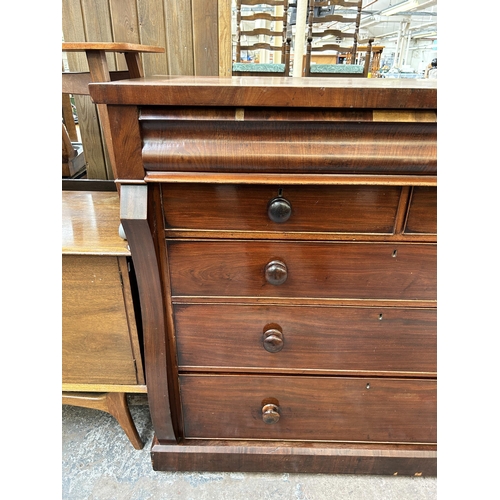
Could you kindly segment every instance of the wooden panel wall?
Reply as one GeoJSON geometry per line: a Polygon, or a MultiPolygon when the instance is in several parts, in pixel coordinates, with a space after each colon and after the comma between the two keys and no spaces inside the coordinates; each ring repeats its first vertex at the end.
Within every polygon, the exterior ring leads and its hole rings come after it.
{"type": "MultiPolygon", "coordinates": [[[[64,42],[124,42],[165,47],[165,54],[145,54],[141,56],[146,76],[159,75],[172,75],[231,76],[231,0],[62,0],[62,25],[64,42]]],[[[87,165],[87,177],[95,179],[112,179],[113,177],[95,105],[88,96],[75,96],[81,136],[87,165]]],[[[67,53],[69,71],[89,71],[85,55],[78,53],[67,53]]],[[[120,54],[107,54],[110,71],[126,69],[124,56],[120,54]]]]}

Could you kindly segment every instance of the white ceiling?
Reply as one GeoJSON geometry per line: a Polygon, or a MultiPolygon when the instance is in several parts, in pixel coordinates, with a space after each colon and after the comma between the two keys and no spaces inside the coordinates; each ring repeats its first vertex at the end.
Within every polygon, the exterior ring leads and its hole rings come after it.
{"type": "Polygon", "coordinates": [[[401,0],[364,0],[363,5],[363,11],[361,25],[361,36],[376,37],[376,43],[383,43],[397,37],[398,31],[402,28],[406,33],[411,35],[411,39],[415,40],[431,41],[437,39],[437,0],[413,0],[413,5],[393,15],[384,15],[383,11],[389,7],[407,3],[401,0]]]}
{"type": "MultiPolygon", "coordinates": [[[[362,44],[365,39],[374,38],[374,46],[383,46],[382,63],[391,67],[395,67],[421,74],[433,58],[437,57],[437,0],[363,0],[363,5],[360,28],[360,39],[362,44]],[[391,15],[386,9],[400,6],[399,10],[391,15]]],[[[335,7],[335,13],[352,13],[341,7],[335,7]]],[[[334,23],[328,23],[328,27],[333,27],[334,23]]],[[[290,3],[297,3],[292,0],[290,3]]]]}

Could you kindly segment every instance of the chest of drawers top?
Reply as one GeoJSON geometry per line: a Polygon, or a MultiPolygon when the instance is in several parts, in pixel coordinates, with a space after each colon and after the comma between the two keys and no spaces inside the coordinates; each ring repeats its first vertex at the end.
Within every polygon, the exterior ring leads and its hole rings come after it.
{"type": "Polygon", "coordinates": [[[123,105],[142,105],[165,106],[175,105],[194,106],[240,106],[259,107],[373,109],[437,109],[437,84],[435,80],[357,79],[348,79],[340,80],[329,78],[308,79],[287,77],[262,78],[258,77],[241,77],[155,76],[146,78],[89,84],[90,95],[96,103],[123,105]]]}

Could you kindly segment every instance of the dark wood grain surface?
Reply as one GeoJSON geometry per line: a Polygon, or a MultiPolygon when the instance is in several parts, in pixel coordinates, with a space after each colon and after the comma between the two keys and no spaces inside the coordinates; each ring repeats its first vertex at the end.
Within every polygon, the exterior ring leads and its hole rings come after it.
{"type": "Polygon", "coordinates": [[[183,409],[186,437],[209,438],[237,438],[311,440],[433,443],[436,439],[436,382],[432,380],[413,380],[395,379],[267,376],[207,375],[180,375],[183,409]],[[262,419],[262,408],[269,400],[278,401],[280,419],[274,424],[265,424],[262,419]]]}
{"type": "Polygon", "coordinates": [[[283,231],[392,233],[394,226],[401,188],[397,187],[363,186],[266,186],[182,184],[176,185],[164,184],[162,190],[166,229],[244,230],[249,231],[283,231]],[[273,222],[268,215],[269,202],[280,196],[291,204],[291,216],[283,223],[273,222]]]}
{"type": "Polygon", "coordinates": [[[301,373],[334,373],[351,372],[376,374],[387,376],[399,372],[408,376],[435,376],[437,360],[436,353],[436,309],[318,307],[281,307],[274,305],[240,305],[212,304],[178,305],[174,309],[178,360],[181,371],[208,371],[243,372],[247,371],[301,373]],[[281,351],[272,354],[263,347],[263,333],[273,326],[282,332],[283,346],[281,351]]]}
{"type": "Polygon", "coordinates": [[[173,296],[303,297],[426,300],[436,300],[436,244],[422,244],[336,243],[280,242],[266,241],[256,242],[234,241],[178,241],[168,241],[173,296]],[[265,281],[265,267],[269,262],[277,259],[284,262],[288,269],[288,278],[282,285],[274,286],[265,281]]]}
{"type": "Polygon", "coordinates": [[[163,444],[154,438],[151,452],[154,469],[164,471],[217,471],[238,472],[243,471],[254,472],[344,474],[377,474],[395,476],[435,476],[437,471],[437,454],[435,445],[398,445],[341,443],[240,440],[184,440],[180,446],[163,444]]]}
{"type": "Polygon", "coordinates": [[[416,80],[394,79],[357,79],[272,77],[268,78],[252,77],[225,77],[159,76],[136,80],[126,80],[111,84],[97,83],[89,85],[90,95],[96,103],[150,105],[222,106],[295,107],[323,107],[389,109],[437,109],[437,81],[425,79],[416,80]]]}
{"type": "Polygon", "coordinates": [[[136,186],[122,186],[120,204],[120,216],[130,249],[136,270],[143,326],[144,342],[146,381],[150,398],[151,415],[156,434],[160,439],[170,442],[176,442],[176,435],[174,429],[175,418],[172,414],[168,390],[169,380],[166,359],[168,355],[168,349],[165,336],[166,327],[165,322],[165,313],[162,301],[162,288],[155,246],[149,222],[153,217],[152,210],[148,210],[148,194],[146,185],[136,186]]]}
{"type": "Polygon", "coordinates": [[[141,121],[141,131],[143,139],[142,154],[145,170],[190,171],[248,172],[301,173],[334,173],[427,174],[436,174],[436,123],[420,122],[358,122],[302,121],[268,120],[261,122],[245,119],[234,121],[161,120],[141,121]]]}
{"type": "Polygon", "coordinates": [[[437,189],[430,187],[414,187],[412,193],[410,205],[408,213],[408,217],[406,222],[405,233],[424,233],[437,234],[437,189]]]}

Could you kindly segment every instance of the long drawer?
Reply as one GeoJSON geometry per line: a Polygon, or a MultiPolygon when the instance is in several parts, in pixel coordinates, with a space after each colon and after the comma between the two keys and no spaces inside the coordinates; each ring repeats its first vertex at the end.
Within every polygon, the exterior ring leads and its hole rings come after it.
{"type": "Polygon", "coordinates": [[[401,189],[400,187],[380,186],[285,186],[278,188],[271,186],[181,184],[162,185],[162,200],[165,213],[165,228],[170,229],[257,231],[379,233],[389,234],[393,232],[401,189]]]}
{"type": "Polygon", "coordinates": [[[144,114],[141,118],[142,161],[147,171],[219,172],[294,173],[344,173],[348,174],[369,173],[383,174],[402,173],[406,175],[419,174],[435,174],[437,169],[436,152],[436,122],[382,122],[353,120],[337,122],[318,120],[277,120],[262,116],[259,121],[239,120],[220,120],[215,116],[210,119],[149,119],[144,114]]]}
{"type": "Polygon", "coordinates": [[[304,306],[288,307],[264,305],[182,304],[174,307],[178,361],[180,370],[243,371],[247,370],[301,373],[356,371],[389,374],[399,372],[431,376],[436,374],[436,309],[336,307],[320,307],[304,306]]]}
{"type": "Polygon", "coordinates": [[[342,243],[326,243],[257,241],[207,241],[167,240],[173,296],[234,296],[346,298],[371,299],[436,300],[436,244],[342,243]]]}
{"type": "Polygon", "coordinates": [[[434,443],[436,439],[436,381],[422,380],[283,376],[192,375],[180,375],[182,407],[186,438],[221,438],[348,441],[375,442],[434,443]]]}

